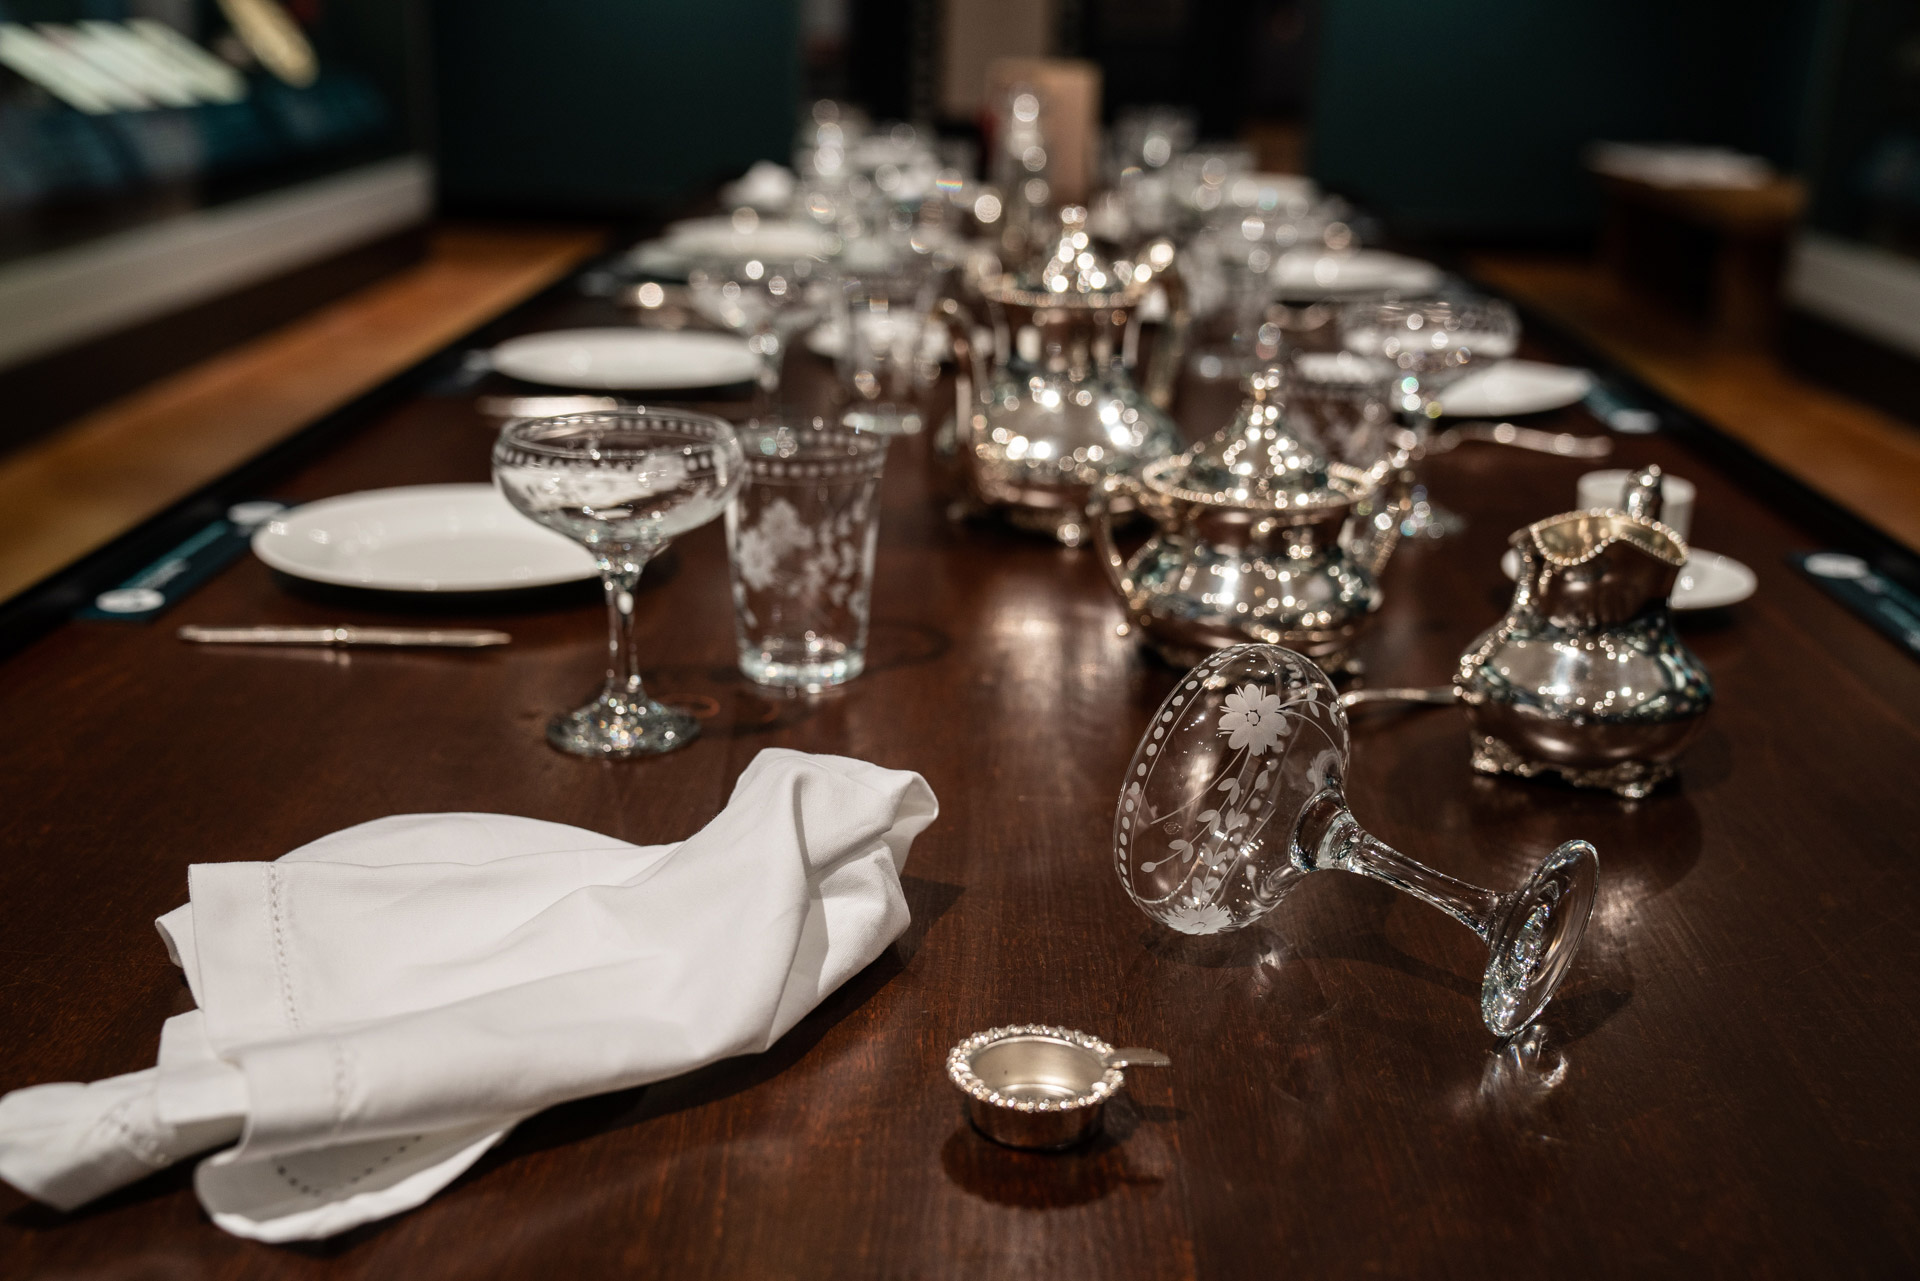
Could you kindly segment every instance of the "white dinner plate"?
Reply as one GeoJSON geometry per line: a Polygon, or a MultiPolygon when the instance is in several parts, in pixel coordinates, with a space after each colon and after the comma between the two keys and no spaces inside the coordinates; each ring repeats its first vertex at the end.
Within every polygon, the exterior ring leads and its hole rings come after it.
{"type": "Polygon", "coordinates": [[[1449,417],[1498,418],[1549,411],[1581,402],[1592,388],[1592,376],[1584,369],[1511,358],[1470,374],[1442,392],[1439,403],[1449,417]]]}
{"type": "Polygon", "coordinates": [[[629,327],[567,330],[525,335],[505,341],[491,351],[493,368],[515,378],[548,385],[601,390],[653,390],[725,386],[753,380],[760,371],[759,361],[743,340],[728,334],[629,327]]]}
{"type": "MultiPolygon", "coordinates": [[[[1670,607],[1677,611],[1700,610],[1726,607],[1749,598],[1757,588],[1757,578],[1753,570],[1731,557],[1698,549],[1691,549],[1689,559],[1681,570],[1669,600],[1670,607]]],[[[1509,548],[1502,557],[1501,568],[1508,578],[1517,579],[1521,570],[1521,559],[1517,550],[1509,548]]]]}
{"type": "Polygon", "coordinates": [[[1297,301],[1342,295],[1394,293],[1404,296],[1419,296],[1433,292],[1442,283],[1443,273],[1433,263],[1379,250],[1361,250],[1345,254],[1296,251],[1283,254],[1273,268],[1271,280],[1284,300],[1297,301]]]}
{"type": "Polygon", "coordinates": [[[827,257],[839,247],[835,236],[820,227],[797,221],[761,219],[756,223],[740,224],[730,217],[716,216],[681,221],[667,227],[663,242],[670,249],[690,259],[713,256],[743,256],[777,258],[827,257]]]}
{"type": "Polygon", "coordinates": [[[771,161],[757,161],[739,178],[721,188],[720,197],[728,206],[737,207],[743,206],[764,212],[784,210],[791,203],[797,183],[797,177],[793,170],[771,161]]]}
{"type": "Polygon", "coordinates": [[[275,517],[254,533],[252,550],[266,565],[292,576],[321,583],[378,590],[412,592],[474,592],[522,589],[590,579],[598,574],[593,558],[583,547],[519,514],[491,484],[444,484],[358,492],[309,503],[275,517]]]}
{"type": "Polygon", "coordinates": [[[639,243],[627,252],[626,261],[633,270],[648,275],[677,278],[684,278],[692,265],[691,258],[660,239],[639,243]]]}

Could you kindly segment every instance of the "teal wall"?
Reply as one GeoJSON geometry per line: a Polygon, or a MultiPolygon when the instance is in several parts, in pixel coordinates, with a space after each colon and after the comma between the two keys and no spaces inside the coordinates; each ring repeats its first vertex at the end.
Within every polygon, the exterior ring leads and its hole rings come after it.
{"type": "Polygon", "coordinates": [[[1580,150],[1592,140],[1680,141],[1731,146],[1763,154],[1790,170],[1800,163],[1808,98],[1823,27],[1839,0],[1324,0],[1312,111],[1312,170],[1324,185],[1352,196],[1407,233],[1472,237],[1568,238],[1590,230],[1597,216],[1597,192],[1580,165],[1580,150]]]}
{"type": "Polygon", "coordinates": [[[758,158],[787,158],[800,88],[796,0],[436,0],[432,8],[437,139],[443,203],[457,210],[548,213],[619,214],[667,207],[741,171],[758,158]]]}

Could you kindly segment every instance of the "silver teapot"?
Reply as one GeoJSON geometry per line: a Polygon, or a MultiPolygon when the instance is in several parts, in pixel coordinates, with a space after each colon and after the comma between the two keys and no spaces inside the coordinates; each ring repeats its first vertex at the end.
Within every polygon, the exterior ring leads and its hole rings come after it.
{"type": "Polygon", "coordinates": [[[1483,773],[1523,776],[1554,772],[1576,786],[1610,789],[1625,797],[1641,798],[1674,772],[1674,761],[1696,734],[1713,696],[1708,673],[1674,631],[1667,601],[1689,550],[1677,533],[1659,522],[1661,475],[1655,466],[1629,477],[1622,510],[1575,511],[1544,519],[1512,535],[1523,564],[1509,612],[1460,658],[1454,690],[1467,709],[1473,736],[1473,768],[1483,773]]]}
{"type": "Polygon", "coordinates": [[[1350,666],[1350,642],[1382,602],[1379,576],[1398,541],[1399,508],[1377,502],[1386,466],[1366,470],[1330,461],[1306,435],[1290,428],[1281,390],[1285,377],[1274,368],[1251,376],[1248,397],[1229,426],[1180,455],[1148,463],[1135,475],[1112,475],[1093,488],[1089,502],[1091,522],[1110,582],[1126,608],[1129,623],[1171,662],[1191,666],[1216,649],[1251,641],[1277,644],[1304,654],[1332,673],[1350,666]],[[1129,559],[1114,545],[1113,514],[1135,507],[1155,521],[1156,530],[1129,559]]]}
{"type": "Polygon", "coordinates": [[[1132,259],[1104,256],[1087,231],[1084,208],[1062,209],[1059,236],[1037,268],[993,275],[974,283],[992,318],[993,350],[981,352],[959,311],[949,308],[956,348],[969,354],[973,386],[957,408],[955,448],[962,478],[975,503],[1004,513],[1013,523],[1053,535],[1069,546],[1083,541],[1087,492],[1103,477],[1172,454],[1181,444],[1173,422],[1164,409],[1178,361],[1184,314],[1170,243],[1153,242],[1132,259]],[[1145,392],[1133,382],[1126,357],[1136,342],[1140,307],[1157,288],[1170,298],[1172,322],[1155,350],[1145,392]]]}

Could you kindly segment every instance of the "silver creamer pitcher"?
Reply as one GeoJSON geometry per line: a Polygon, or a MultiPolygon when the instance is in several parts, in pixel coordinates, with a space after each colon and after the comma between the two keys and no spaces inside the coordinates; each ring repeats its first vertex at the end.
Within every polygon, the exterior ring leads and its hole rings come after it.
{"type": "Polygon", "coordinates": [[[1473,768],[1528,777],[1551,771],[1578,786],[1610,789],[1625,797],[1641,798],[1674,772],[1674,761],[1696,734],[1713,695],[1705,665],[1678,639],[1667,602],[1689,550],[1677,533],[1659,522],[1660,472],[1652,466],[1630,477],[1622,510],[1577,511],[1550,517],[1512,535],[1523,565],[1507,615],[1463,654],[1455,678],[1455,691],[1468,710],[1473,737],[1473,768]]]}

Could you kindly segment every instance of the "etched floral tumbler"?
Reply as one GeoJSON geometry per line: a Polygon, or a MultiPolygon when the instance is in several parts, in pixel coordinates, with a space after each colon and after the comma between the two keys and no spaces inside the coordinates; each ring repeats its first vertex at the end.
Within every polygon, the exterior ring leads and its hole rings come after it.
{"type": "Polygon", "coordinates": [[[1570,840],[1549,854],[1518,889],[1502,894],[1471,885],[1428,868],[1366,833],[1348,809],[1342,788],[1350,760],[1347,724],[1333,685],[1311,660],[1278,646],[1251,644],[1221,650],[1187,674],[1158,710],[1130,761],[1115,816],[1114,844],[1118,874],[1127,892],[1147,915],[1184,934],[1208,934],[1246,927],[1275,909],[1303,874],[1332,868],[1380,879],[1444,911],[1476,933],[1490,949],[1480,1000],[1483,1020],[1496,1035],[1508,1036],[1528,1026],[1547,1005],[1579,947],[1596,896],[1597,856],[1590,843],[1570,840]]]}
{"type": "Polygon", "coordinates": [[[546,736],[556,748],[579,755],[626,756],[659,753],[682,747],[697,735],[697,721],[646,696],[632,641],[635,590],[646,563],[678,535],[711,521],[724,509],[745,475],[735,430],[720,419],[691,412],[639,409],[509,421],[498,437],[493,454],[494,479],[506,498],[520,513],[583,544],[598,560],[610,619],[609,668],[601,692],[587,704],[550,722],[546,736]]]}
{"type": "Polygon", "coordinates": [[[750,483],[727,510],[726,524],[740,668],[754,682],[776,687],[817,691],[855,679],[864,668],[878,521],[878,490],[889,438],[816,418],[788,416],[739,427],[750,483]]]}

